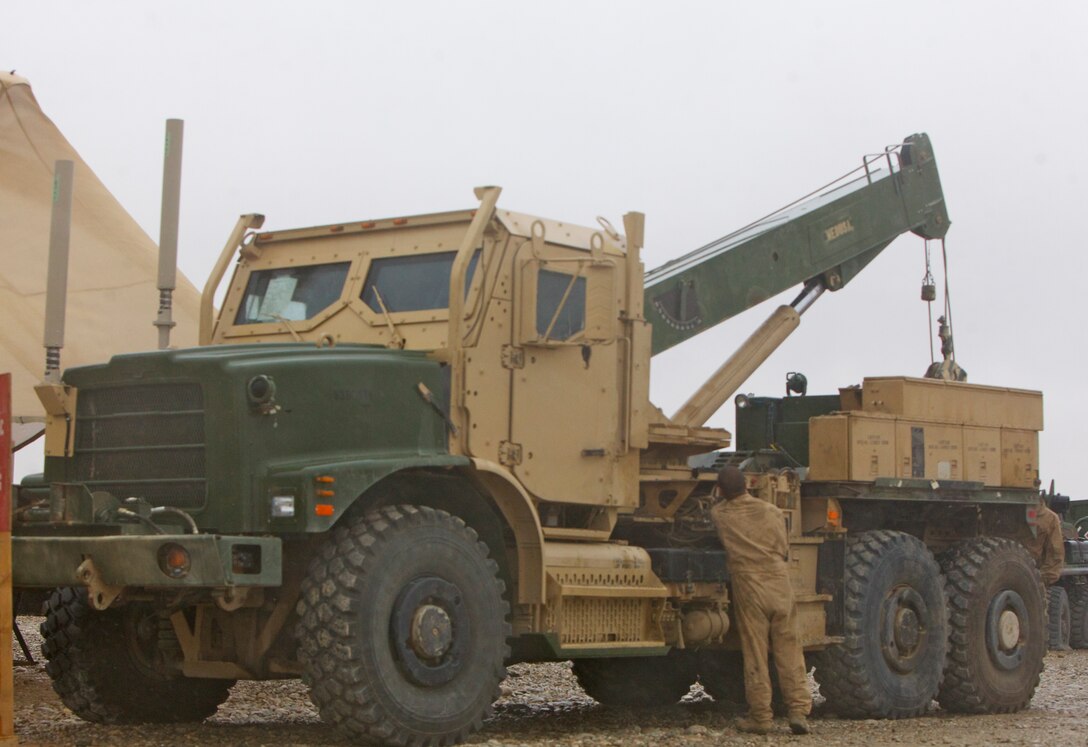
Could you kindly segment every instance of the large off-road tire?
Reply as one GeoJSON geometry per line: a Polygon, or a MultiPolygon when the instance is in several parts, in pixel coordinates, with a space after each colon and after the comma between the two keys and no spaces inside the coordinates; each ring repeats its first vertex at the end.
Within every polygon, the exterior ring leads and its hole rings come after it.
{"type": "Polygon", "coordinates": [[[325,721],[349,737],[399,745],[450,745],[480,729],[500,691],[510,630],[504,585],[484,543],[460,519],[433,508],[400,505],[345,519],[333,532],[310,565],[297,603],[299,655],[310,696],[325,721]]]}
{"type": "Polygon", "coordinates": [[[961,543],[942,554],[940,561],[946,577],[950,614],[950,647],[948,661],[938,700],[945,710],[967,713],[1001,713],[1019,711],[1030,702],[1039,681],[1046,644],[1045,599],[1040,576],[1030,555],[1020,544],[1008,539],[981,537],[961,543]]]}
{"type": "Polygon", "coordinates": [[[1048,590],[1047,619],[1047,645],[1050,650],[1070,650],[1071,619],[1071,609],[1069,600],[1066,590],[1059,586],[1051,586],[1048,590]]]}
{"type": "Polygon", "coordinates": [[[1088,584],[1082,583],[1077,583],[1068,587],[1067,592],[1070,604],[1070,646],[1074,649],[1083,649],[1088,648],[1088,584]]]}
{"type": "Polygon", "coordinates": [[[695,662],[686,651],[673,650],[665,656],[579,659],[573,662],[573,672],[584,691],[595,700],[605,706],[646,708],[675,705],[687,692],[696,679],[697,673],[695,662]]]}
{"type": "Polygon", "coordinates": [[[844,642],[827,648],[817,656],[815,675],[829,710],[848,718],[904,718],[922,714],[938,691],[947,648],[947,610],[940,568],[931,553],[919,539],[902,532],[879,530],[848,537],[845,551],[844,642]]]}
{"type": "Polygon", "coordinates": [[[195,722],[211,716],[228,697],[233,680],[189,678],[172,671],[163,658],[173,656],[177,650],[177,642],[167,618],[160,617],[147,605],[134,603],[102,611],[94,611],[87,602],[87,589],[67,587],[55,590],[46,603],[45,620],[40,627],[43,640],[42,652],[47,660],[46,668],[56,692],[71,711],[84,720],[105,724],[195,722]]]}

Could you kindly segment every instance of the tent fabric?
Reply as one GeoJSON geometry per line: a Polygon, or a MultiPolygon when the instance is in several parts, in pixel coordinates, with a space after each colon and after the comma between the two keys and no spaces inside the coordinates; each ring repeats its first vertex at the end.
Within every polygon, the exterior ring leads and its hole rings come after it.
{"type": "MultiPolygon", "coordinates": [[[[33,389],[44,372],[43,329],[54,162],[69,159],[75,164],[65,343],[60,355],[63,367],[103,362],[116,353],[154,349],[157,345],[157,330],[152,324],[158,308],[157,271],[157,247],[96,176],[52,121],[43,113],[26,79],[9,73],[0,73],[0,370],[13,373],[13,415],[17,422],[39,420],[44,415],[33,389]]],[[[177,325],[171,333],[171,345],[181,347],[197,344],[200,294],[180,272],[173,300],[173,316],[177,325]]],[[[22,436],[41,425],[22,427],[22,436]]]]}

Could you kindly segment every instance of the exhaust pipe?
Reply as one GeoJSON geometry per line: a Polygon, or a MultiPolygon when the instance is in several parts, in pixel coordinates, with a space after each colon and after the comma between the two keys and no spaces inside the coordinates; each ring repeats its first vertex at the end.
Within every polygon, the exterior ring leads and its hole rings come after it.
{"type": "Polygon", "coordinates": [[[74,162],[69,160],[59,160],[55,162],[54,175],[53,199],[50,230],[44,337],[44,346],[46,351],[44,381],[48,384],[60,384],[60,351],[64,344],[67,286],[74,172],[74,162]]]}
{"type": "Polygon", "coordinates": [[[158,274],[159,306],[157,318],[153,323],[158,329],[158,349],[169,348],[171,329],[177,325],[172,318],[172,296],[176,286],[176,273],[180,207],[181,165],[183,141],[183,119],[168,119],[166,125],[165,147],[160,230],[158,274]]]}
{"type": "Polygon", "coordinates": [[[60,351],[64,343],[68,266],[74,174],[74,163],[69,160],[55,161],[53,200],[50,231],[46,307],[43,343],[47,354],[43,382],[34,388],[45,411],[45,456],[71,456],[74,448],[74,417],[76,402],[76,390],[61,384],[60,351]]]}

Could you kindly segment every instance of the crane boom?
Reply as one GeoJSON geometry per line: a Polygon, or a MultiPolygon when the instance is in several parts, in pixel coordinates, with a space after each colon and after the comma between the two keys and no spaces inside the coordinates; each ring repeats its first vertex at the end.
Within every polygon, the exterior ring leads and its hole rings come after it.
{"type": "Polygon", "coordinates": [[[660,353],[795,285],[819,282],[828,289],[837,290],[846,284],[899,235],[909,231],[930,240],[945,236],[949,221],[932,148],[927,134],[914,134],[875,157],[865,157],[863,166],[822,194],[784,209],[645,274],[645,316],[653,325],[652,354],[660,353]]]}

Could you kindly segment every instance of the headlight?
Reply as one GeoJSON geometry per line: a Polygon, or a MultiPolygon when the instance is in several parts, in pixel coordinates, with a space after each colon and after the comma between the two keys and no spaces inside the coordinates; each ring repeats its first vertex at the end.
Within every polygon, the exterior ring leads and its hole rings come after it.
{"type": "Polygon", "coordinates": [[[290,518],[295,516],[295,497],[290,495],[283,495],[281,496],[272,496],[271,501],[270,514],[272,518],[290,518]]]}

